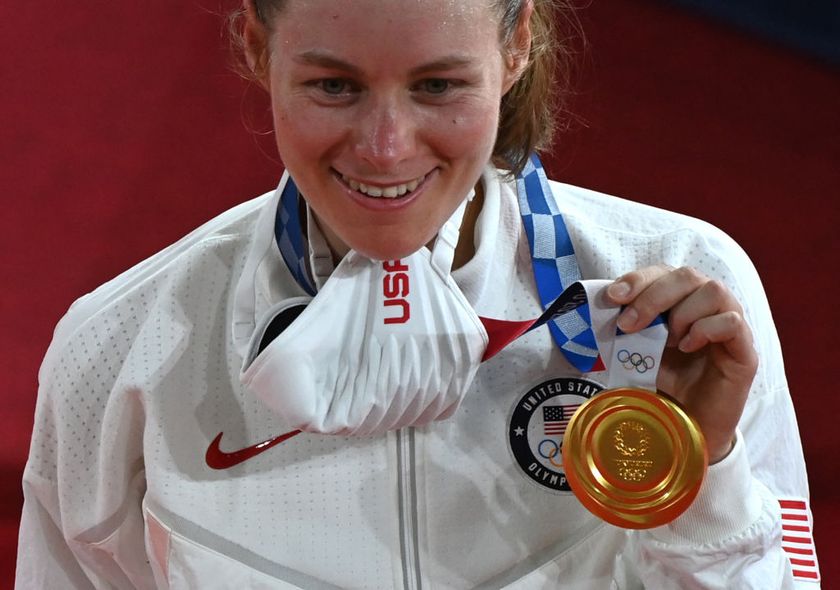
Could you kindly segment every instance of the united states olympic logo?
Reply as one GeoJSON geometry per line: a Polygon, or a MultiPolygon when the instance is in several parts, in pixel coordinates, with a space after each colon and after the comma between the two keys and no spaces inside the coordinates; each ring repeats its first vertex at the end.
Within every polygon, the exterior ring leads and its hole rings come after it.
{"type": "Polygon", "coordinates": [[[551,491],[560,492],[570,491],[562,461],[562,443],[569,420],[580,405],[604,388],[600,385],[588,380],[576,378],[555,378],[539,384],[525,393],[514,406],[509,423],[508,430],[510,448],[516,462],[526,477],[551,491]]]}
{"type": "Polygon", "coordinates": [[[643,355],[637,352],[632,352],[632,353],[625,349],[620,349],[617,354],[617,360],[622,363],[622,364],[626,370],[635,370],[639,373],[644,373],[655,368],[655,361],[653,357],[649,355],[643,355]]]}

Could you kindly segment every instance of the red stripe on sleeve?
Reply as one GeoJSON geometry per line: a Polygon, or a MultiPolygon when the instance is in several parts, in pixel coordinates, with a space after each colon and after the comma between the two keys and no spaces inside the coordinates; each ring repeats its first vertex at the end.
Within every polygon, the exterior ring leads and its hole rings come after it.
{"type": "Polygon", "coordinates": [[[801,555],[812,555],[814,554],[813,550],[809,549],[796,548],[787,546],[783,546],[784,552],[791,553],[801,555]]]}
{"type": "Polygon", "coordinates": [[[804,501],[788,500],[779,500],[780,505],[782,509],[793,509],[806,510],[807,506],[804,501]]]}
{"type": "Polygon", "coordinates": [[[808,526],[796,525],[787,524],[783,524],[781,528],[785,531],[804,532],[810,532],[810,528],[808,526]]]}
{"type": "Polygon", "coordinates": [[[812,541],[809,537],[803,537],[783,536],[782,539],[783,542],[807,544],[811,545],[812,541]]]}
{"type": "Polygon", "coordinates": [[[798,514],[784,513],[783,512],[782,517],[783,520],[789,520],[806,521],[808,520],[807,515],[802,514],[802,515],[798,514]]]}
{"type": "Polygon", "coordinates": [[[797,570],[792,571],[794,577],[810,579],[818,579],[818,575],[815,571],[797,570]]]}
{"type": "Polygon", "coordinates": [[[789,558],[791,565],[796,566],[813,567],[817,564],[813,560],[809,560],[793,558],[789,558]]]}

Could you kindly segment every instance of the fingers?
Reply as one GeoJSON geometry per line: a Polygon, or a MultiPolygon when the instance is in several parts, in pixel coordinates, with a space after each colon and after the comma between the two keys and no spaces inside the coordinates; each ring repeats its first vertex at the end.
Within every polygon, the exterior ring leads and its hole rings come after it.
{"type": "Polygon", "coordinates": [[[705,282],[672,307],[669,313],[669,345],[676,345],[684,352],[693,352],[709,342],[723,342],[724,333],[730,337],[735,337],[740,329],[744,327],[742,307],[729,290],[720,282],[703,277],[705,282]],[[694,327],[699,320],[716,317],[715,321],[694,327]],[[706,334],[704,326],[709,328],[710,332],[706,334]]]}
{"type": "Polygon", "coordinates": [[[658,265],[644,268],[625,274],[608,287],[607,294],[615,303],[627,305],[618,318],[618,325],[624,332],[633,332],[645,328],[660,314],[672,308],[704,285],[709,279],[691,267],[674,268],[666,265],[658,265]]]}
{"type": "Polygon", "coordinates": [[[618,325],[625,332],[631,333],[646,328],[658,315],[667,311],[669,330],[668,345],[678,347],[682,352],[689,353],[697,351],[711,343],[720,344],[738,362],[748,366],[754,364],[755,354],[752,345],[752,334],[743,316],[743,309],[730,290],[720,282],[710,279],[695,269],[688,267],[675,268],[665,265],[657,265],[644,268],[625,274],[608,287],[607,294],[614,302],[627,305],[618,318],[618,325]]]}
{"type": "Polygon", "coordinates": [[[650,284],[659,278],[675,269],[669,265],[661,264],[646,267],[625,274],[617,279],[608,287],[607,292],[608,296],[616,303],[625,304],[630,302],[650,284]]]}
{"type": "Polygon", "coordinates": [[[695,352],[710,344],[721,344],[730,357],[743,367],[745,373],[752,375],[757,368],[758,358],[753,346],[752,333],[742,314],[736,311],[727,311],[722,313],[701,318],[691,324],[687,334],[680,339],[678,346],[681,351],[687,353],[695,352]]]}

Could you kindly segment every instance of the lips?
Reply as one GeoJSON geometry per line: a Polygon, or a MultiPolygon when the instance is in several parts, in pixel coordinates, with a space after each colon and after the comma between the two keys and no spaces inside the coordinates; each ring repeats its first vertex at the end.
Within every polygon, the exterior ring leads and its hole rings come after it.
{"type": "Polygon", "coordinates": [[[344,174],[339,173],[341,180],[353,190],[368,197],[391,199],[402,197],[414,191],[426,179],[426,175],[421,176],[406,182],[395,183],[390,185],[376,184],[376,185],[352,178],[344,174]]]}

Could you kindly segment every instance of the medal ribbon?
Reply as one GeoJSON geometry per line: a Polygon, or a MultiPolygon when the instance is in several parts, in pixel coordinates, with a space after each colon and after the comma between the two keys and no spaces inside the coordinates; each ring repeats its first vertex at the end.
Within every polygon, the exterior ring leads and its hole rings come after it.
{"type": "Polygon", "coordinates": [[[275,221],[275,239],[284,261],[298,284],[311,296],[316,296],[315,281],[310,275],[306,261],[308,255],[300,223],[300,194],[298,190],[290,175],[282,191],[275,221]]]}
{"type": "MultiPolygon", "coordinates": [[[[583,373],[613,368],[617,360],[608,351],[622,343],[626,346],[615,349],[623,358],[628,355],[636,362],[640,353],[630,352],[636,349],[647,351],[641,356],[644,366],[654,361],[657,370],[649,369],[640,373],[655,378],[667,334],[664,317],[658,316],[648,328],[632,335],[621,332],[615,323],[619,309],[613,312],[610,333],[603,333],[596,322],[592,316],[593,293],[584,288],[572,288],[582,277],[570,236],[552,193],[547,177],[537,155],[533,153],[521,174],[517,178],[517,189],[521,215],[530,247],[534,275],[544,312],[530,330],[546,322],[555,342],[570,363],[583,373]],[[653,338],[653,345],[641,345],[647,341],[646,333],[656,326],[661,326],[648,335],[653,338]],[[577,307],[573,305],[575,301],[581,301],[577,307]]],[[[609,370],[610,387],[617,385],[611,382],[625,372],[609,370]]],[[[631,384],[649,380],[635,375],[631,384]]],[[[625,375],[621,380],[626,386],[627,382],[625,375]]],[[[629,359],[621,365],[632,363],[629,359]]]]}
{"type": "MultiPolygon", "coordinates": [[[[537,155],[533,154],[517,179],[517,189],[521,214],[532,257],[532,265],[539,295],[543,309],[547,310],[568,286],[582,278],[568,231],[554,199],[545,172],[537,155]]],[[[550,332],[555,342],[571,364],[581,372],[603,370],[592,326],[588,303],[583,303],[575,310],[555,317],[548,323],[550,332]]]]}

